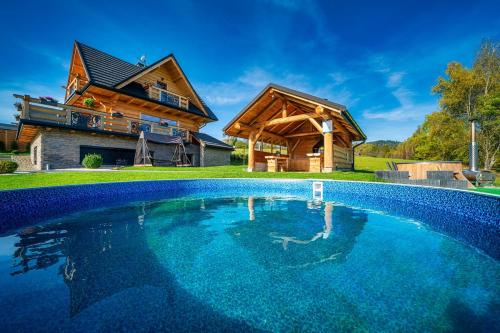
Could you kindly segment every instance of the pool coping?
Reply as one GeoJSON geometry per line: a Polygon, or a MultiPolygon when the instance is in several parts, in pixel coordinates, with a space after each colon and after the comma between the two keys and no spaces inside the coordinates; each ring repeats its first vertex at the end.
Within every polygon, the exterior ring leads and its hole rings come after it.
{"type": "Polygon", "coordinates": [[[500,195],[491,193],[459,189],[430,186],[426,186],[410,184],[404,184],[383,182],[347,180],[343,180],[314,178],[256,178],[234,177],[220,178],[222,177],[212,177],[208,178],[202,177],[204,178],[187,178],[165,179],[156,179],[136,180],[109,182],[103,182],[61,185],[49,186],[29,187],[10,189],[0,189],[0,195],[5,192],[39,189],[46,189],[83,186],[90,185],[110,184],[119,183],[126,183],[168,181],[185,181],[208,180],[229,180],[227,179],[254,181],[264,180],[271,181],[307,181],[330,182],[362,183],[371,184],[382,184],[392,186],[416,188],[425,188],[457,192],[467,193],[476,195],[496,198],[500,198],[500,195]]]}

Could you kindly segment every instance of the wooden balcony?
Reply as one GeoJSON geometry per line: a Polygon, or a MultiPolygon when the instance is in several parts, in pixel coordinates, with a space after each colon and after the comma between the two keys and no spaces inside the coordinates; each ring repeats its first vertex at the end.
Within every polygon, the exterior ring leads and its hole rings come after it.
{"type": "Polygon", "coordinates": [[[118,111],[114,111],[112,114],[91,109],[77,107],[64,104],[47,102],[37,98],[33,98],[29,96],[14,94],[14,97],[22,99],[22,107],[20,119],[24,119],[69,126],[78,129],[91,129],[123,133],[135,134],[139,135],[141,131],[154,133],[158,134],[183,137],[184,141],[192,141],[189,130],[176,126],[167,125],[156,122],[121,115],[118,111]]]}
{"type": "Polygon", "coordinates": [[[65,100],[67,101],[75,92],[81,89],[86,85],[88,81],[78,77],[75,77],[68,85],[66,88],[65,100]]]}
{"type": "Polygon", "coordinates": [[[157,100],[164,103],[182,108],[187,110],[189,107],[189,100],[187,97],[179,95],[170,91],[154,86],[150,86],[148,89],[148,95],[150,99],[157,100]]]}

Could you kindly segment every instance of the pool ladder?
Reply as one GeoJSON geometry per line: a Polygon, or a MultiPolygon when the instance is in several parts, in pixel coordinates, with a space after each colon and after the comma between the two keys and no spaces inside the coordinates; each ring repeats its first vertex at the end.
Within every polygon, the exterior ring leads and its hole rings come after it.
{"type": "Polygon", "coordinates": [[[313,200],[322,201],[323,199],[323,182],[313,182],[312,184],[312,188],[313,200]]]}

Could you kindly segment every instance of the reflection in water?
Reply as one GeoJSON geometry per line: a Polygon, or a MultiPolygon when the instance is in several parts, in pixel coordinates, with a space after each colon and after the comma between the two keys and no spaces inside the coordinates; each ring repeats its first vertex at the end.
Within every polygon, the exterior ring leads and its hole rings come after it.
{"type": "Polygon", "coordinates": [[[47,229],[35,226],[26,228],[19,233],[19,242],[15,243],[16,249],[13,256],[14,260],[13,269],[10,275],[15,275],[27,272],[31,270],[43,269],[57,263],[64,256],[62,253],[64,240],[66,236],[67,231],[57,225],[47,230],[47,229]]]}
{"type": "Polygon", "coordinates": [[[493,282],[499,271],[492,262],[461,244],[408,222],[330,202],[303,201],[290,199],[248,197],[216,199],[180,199],[139,203],[121,207],[73,214],[49,224],[26,228],[18,233],[13,253],[14,263],[0,260],[0,272],[7,271],[5,276],[0,275],[0,285],[12,293],[25,312],[20,315],[8,306],[11,300],[0,295],[0,321],[8,323],[7,331],[30,331],[28,324],[40,330],[48,323],[53,325],[48,331],[58,330],[64,322],[66,331],[74,331],[70,323],[86,324],[89,331],[139,330],[148,331],[253,331],[257,329],[283,331],[350,331],[360,328],[374,331],[403,330],[406,325],[425,332],[435,327],[483,329],[497,324],[498,303],[490,302],[499,293],[493,282]],[[68,306],[67,318],[55,317],[55,309],[68,306]],[[53,274],[57,274],[59,283],[55,287],[53,274]],[[467,319],[473,320],[468,327],[462,323],[467,319]],[[427,295],[439,295],[439,300],[432,299],[427,295]],[[402,288],[408,293],[401,298],[402,288]],[[60,301],[67,292],[69,298],[60,301]]]}
{"type": "MultiPolygon", "coordinates": [[[[15,245],[14,260],[11,275],[23,274],[60,264],[58,271],[69,291],[69,317],[73,318],[93,305],[113,296],[146,286],[158,287],[161,291],[155,296],[159,300],[150,305],[149,314],[156,316],[156,321],[144,323],[143,330],[154,329],[180,331],[192,331],[220,329],[234,331],[248,331],[252,328],[238,320],[227,317],[202,303],[178,285],[174,276],[159,263],[148,242],[146,228],[151,217],[155,219],[168,219],[170,223],[156,232],[163,234],[187,223],[196,224],[210,217],[210,213],[204,210],[204,200],[175,200],[164,202],[142,203],[136,205],[88,213],[82,216],[77,214],[51,224],[25,228],[18,233],[19,241],[15,245]]],[[[30,304],[26,304],[26,310],[31,317],[30,304]]],[[[146,303],[141,311],[149,311],[146,303]]],[[[94,319],[96,327],[100,325],[98,319],[94,319]]],[[[118,308],[124,305],[114,304],[118,308]]],[[[4,311],[4,315],[8,317],[8,312],[4,311]]]]}
{"type": "Polygon", "coordinates": [[[311,239],[307,240],[301,240],[297,239],[293,236],[277,235],[274,233],[270,233],[271,237],[276,238],[276,243],[282,243],[285,250],[289,249],[288,248],[288,243],[290,242],[298,244],[308,244],[317,240],[321,238],[324,239],[328,239],[332,230],[332,218],[333,202],[326,202],[324,212],[324,226],[323,230],[315,234],[311,239]]]}
{"type": "Polygon", "coordinates": [[[102,219],[98,214],[90,218],[84,223],[80,220],[72,220],[44,226],[30,227],[23,230],[18,234],[20,241],[16,244],[18,248],[14,255],[15,261],[13,274],[25,273],[31,270],[43,269],[58,263],[62,260],[59,271],[70,290],[70,316],[73,316],[94,303],[99,301],[124,289],[139,285],[148,284],[157,286],[162,284],[160,269],[152,264],[155,260],[146,243],[143,227],[146,214],[145,203],[133,208],[135,219],[131,219],[130,209],[121,210],[117,209],[113,210],[113,216],[110,220],[102,219]]]}
{"type": "Polygon", "coordinates": [[[152,252],[146,238],[145,228],[149,215],[157,220],[161,216],[165,221],[158,230],[158,235],[165,235],[181,227],[193,226],[198,229],[197,234],[188,234],[184,237],[194,238],[186,255],[194,261],[199,249],[211,242],[217,234],[202,222],[210,219],[219,206],[229,204],[237,205],[246,204],[249,214],[249,220],[229,225],[226,230],[251,251],[259,258],[277,252],[274,244],[279,243],[287,253],[278,253],[273,265],[302,267],[346,256],[354,245],[356,236],[360,233],[367,218],[362,214],[355,215],[350,208],[337,206],[330,202],[325,204],[321,215],[321,205],[306,204],[317,213],[317,225],[301,225],[301,220],[290,223],[281,223],[278,215],[286,214],[287,208],[297,209],[291,206],[302,205],[306,210],[305,201],[279,201],[250,197],[219,200],[175,200],[159,203],[142,203],[124,208],[117,208],[106,211],[104,217],[98,213],[86,215],[84,221],[78,216],[47,225],[26,228],[18,233],[19,242],[15,244],[14,262],[11,274],[15,275],[46,268],[59,263],[59,272],[70,291],[70,316],[74,316],[89,306],[124,289],[139,285],[161,286],[166,284],[164,279],[165,273],[152,252]],[[318,228],[311,238],[301,238],[318,228]],[[321,240],[316,247],[312,243],[321,240]],[[262,242],[255,242],[256,236],[262,242]],[[298,245],[290,249],[290,244],[298,245]],[[268,251],[261,246],[268,247],[268,251]]]}
{"type": "Polygon", "coordinates": [[[249,219],[250,221],[254,221],[255,219],[254,200],[255,200],[253,196],[250,196],[248,199],[248,205],[249,215],[249,219]]]}
{"type": "Polygon", "coordinates": [[[257,260],[268,266],[275,266],[283,268],[301,268],[334,260],[343,261],[353,248],[356,242],[356,238],[362,231],[367,219],[366,213],[355,211],[349,207],[337,205],[331,202],[307,202],[292,200],[275,202],[276,207],[262,199],[248,198],[249,220],[255,222],[251,224],[239,223],[229,230],[237,241],[250,250],[257,260]],[[311,223],[304,224],[300,216],[292,214],[287,216],[287,212],[307,210],[316,217],[311,223]],[[281,245],[281,252],[276,248],[276,244],[281,245]],[[269,260],[269,256],[274,256],[273,260],[269,260]],[[263,240],[256,243],[256,239],[263,240]],[[259,209],[256,214],[256,205],[259,209]]]}

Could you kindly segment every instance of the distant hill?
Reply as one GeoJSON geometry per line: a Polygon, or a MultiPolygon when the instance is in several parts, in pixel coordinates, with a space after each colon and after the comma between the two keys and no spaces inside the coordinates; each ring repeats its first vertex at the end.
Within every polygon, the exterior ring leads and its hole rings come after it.
{"type": "Polygon", "coordinates": [[[392,140],[378,140],[374,141],[368,142],[356,148],[356,154],[358,155],[376,157],[394,157],[395,151],[398,146],[401,142],[392,140]]]}
{"type": "Polygon", "coordinates": [[[379,145],[385,145],[394,146],[394,147],[400,144],[402,142],[391,140],[375,140],[377,141],[366,142],[366,144],[379,145]]]}

